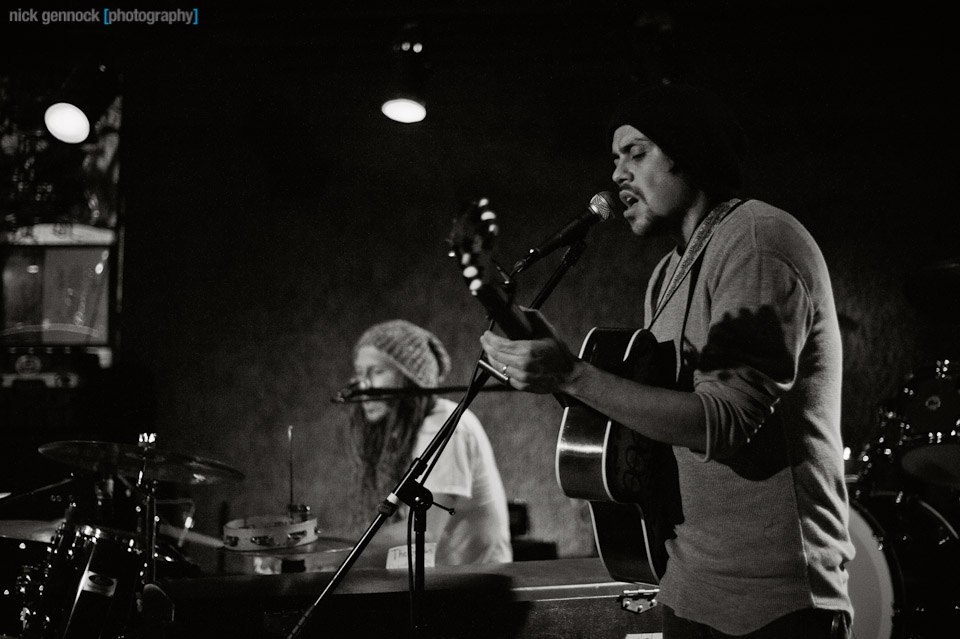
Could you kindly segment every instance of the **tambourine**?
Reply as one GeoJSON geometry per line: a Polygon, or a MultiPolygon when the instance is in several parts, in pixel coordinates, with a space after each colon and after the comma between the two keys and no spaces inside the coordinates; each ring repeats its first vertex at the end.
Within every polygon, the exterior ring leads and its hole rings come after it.
{"type": "Polygon", "coordinates": [[[223,542],[226,549],[238,552],[263,551],[293,547],[312,543],[318,539],[317,518],[310,518],[300,521],[293,521],[289,515],[267,515],[263,516],[254,516],[233,520],[223,526],[223,542]]]}

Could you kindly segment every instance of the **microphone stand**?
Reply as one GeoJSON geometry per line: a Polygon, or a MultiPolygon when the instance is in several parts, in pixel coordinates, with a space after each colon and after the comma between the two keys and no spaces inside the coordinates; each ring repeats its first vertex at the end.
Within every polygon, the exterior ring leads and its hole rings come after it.
{"type": "MultiPolygon", "coordinates": [[[[321,603],[334,592],[386,520],[395,513],[402,501],[412,510],[415,535],[415,567],[411,600],[411,637],[418,637],[424,628],[422,597],[425,590],[424,577],[424,538],[427,510],[434,504],[432,494],[424,485],[435,462],[452,436],[463,414],[491,375],[498,377],[498,372],[481,365],[485,362],[482,351],[475,368],[473,378],[460,402],[427,447],[422,455],[414,459],[406,474],[387,497],[378,505],[378,514],[343,561],[323,591],[303,613],[286,638],[296,639],[321,603]]],[[[544,303],[564,275],[576,262],[586,248],[585,242],[581,239],[569,247],[559,265],[529,307],[536,310],[544,303]]],[[[531,335],[507,335],[513,339],[528,339],[531,335]]]]}
{"type": "MultiPolygon", "coordinates": [[[[581,239],[569,247],[562,258],[560,263],[531,304],[530,308],[539,309],[553,291],[556,286],[569,269],[579,260],[586,248],[585,240],[581,239]]],[[[515,274],[519,271],[514,271],[514,276],[515,274]]]]}
{"type": "MultiPolygon", "coordinates": [[[[445,386],[443,387],[424,388],[416,387],[390,388],[371,388],[364,390],[350,388],[340,391],[330,399],[331,403],[356,403],[374,400],[425,395],[436,395],[467,392],[469,386],[445,386]]],[[[481,387],[480,392],[508,392],[515,390],[511,387],[496,385],[481,387]]]]}

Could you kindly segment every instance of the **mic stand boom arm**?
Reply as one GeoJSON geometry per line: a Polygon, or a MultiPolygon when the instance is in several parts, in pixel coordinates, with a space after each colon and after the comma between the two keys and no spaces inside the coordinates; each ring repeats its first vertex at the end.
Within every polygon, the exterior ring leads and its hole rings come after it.
{"type": "MultiPolygon", "coordinates": [[[[433,504],[431,492],[423,486],[433,466],[428,460],[436,460],[452,436],[461,417],[491,375],[489,369],[482,370],[483,353],[481,353],[472,381],[460,402],[422,454],[413,461],[407,472],[394,489],[378,506],[378,513],[316,600],[305,611],[286,638],[296,639],[319,605],[336,589],[386,520],[395,513],[401,502],[407,504],[414,514],[414,526],[417,534],[415,560],[416,566],[411,608],[412,635],[416,637],[423,624],[421,601],[424,588],[424,552],[423,535],[426,525],[426,511],[433,504]]],[[[544,303],[565,273],[575,264],[585,249],[585,242],[581,240],[569,247],[557,268],[531,304],[530,309],[538,309],[544,303]]],[[[533,335],[507,334],[512,339],[527,339],[533,335]]],[[[563,397],[558,395],[561,404],[566,405],[563,397]]],[[[494,316],[492,320],[496,323],[498,318],[494,316]]]]}
{"type": "MultiPolygon", "coordinates": [[[[334,403],[356,403],[380,399],[416,396],[461,393],[467,392],[469,386],[444,386],[427,388],[415,387],[389,388],[371,388],[363,390],[359,389],[350,389],[339,391],[330,401],[334,403]]],[[[497,384],[481,387],[480,392],[509,392],[515,390],[511,387],[507,387],[497,384]]]]}

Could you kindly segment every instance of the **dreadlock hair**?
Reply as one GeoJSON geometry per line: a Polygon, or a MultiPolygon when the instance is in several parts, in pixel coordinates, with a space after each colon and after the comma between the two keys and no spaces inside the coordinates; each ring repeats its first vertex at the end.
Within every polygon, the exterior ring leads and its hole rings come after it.
{"type": "MultiPolygon", "coordinates": [[[[388,495],[400,480],[411,464],[413,448],[420,426],[436,404],[436,396],[428,394],[416,394],[387,400],[392,408],[384,418],[373,424],[367,420],[361,404],[356,405],[351,414],[349,432],[354,452],[356,483],[360,488],[360,503],[364,509],[373,508],[388,495]]],[[[417,384],[404,377],[404,388],[415,388],[417,384]]],[[[397,519],[401,517],[399,510],[393,517],[397,519]]]]}

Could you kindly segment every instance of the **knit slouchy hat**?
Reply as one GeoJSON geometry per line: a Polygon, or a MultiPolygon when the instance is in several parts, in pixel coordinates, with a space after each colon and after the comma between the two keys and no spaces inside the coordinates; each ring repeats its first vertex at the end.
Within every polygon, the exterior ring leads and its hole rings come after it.
{"type": "Polygon", "coordinates": [[[450,371],[451,360],[441,341],[432,333],[406,320],[396,319],[377,324],[367,329],[361,336],[354,347],[354,356],[362,346],[372,346],[387,356],[401,371],[404,375],[423,388],[437,387],[450,371]]]}

